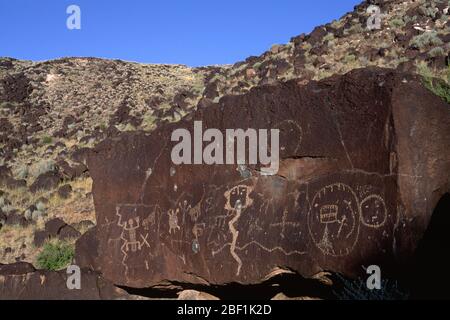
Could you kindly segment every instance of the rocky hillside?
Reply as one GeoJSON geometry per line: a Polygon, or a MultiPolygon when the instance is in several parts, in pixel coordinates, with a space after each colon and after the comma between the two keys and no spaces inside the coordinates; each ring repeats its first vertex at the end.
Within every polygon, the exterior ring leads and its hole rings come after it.
{"type": "Polygon", "coordinates": [[[67,245],[72,256],[75,241],[97,223],[92,194],[92,181],[86,160],[91,149],[106,138],[120,139],[122,132],[137,131],[152,132],[171,123],[188,120],[194,111],[207,109],[226,98],[247,94],[252,88],[268,85],[278,85],[294,79],[301,86],[355,69],[374,66],[396,69],[400,72],[417,73],[426,88],[450,104],[450,25],[448,20],[450,2],[446,0],[370,0],[362,3],[338,20],[316,28],[310,33],[293,37],[288,44],[275,44],[261,56],[248,58],[233,65],[192,68],[180,65],[153,65],[89,58],[67,58],[42,62],[21,61],[11,58],[0,58],[0,263],[23,261],[39,265],[46,244],[67,245]],[[367,30],[368,8],[373,3],[381,8],[381,29],[367,30]]]}

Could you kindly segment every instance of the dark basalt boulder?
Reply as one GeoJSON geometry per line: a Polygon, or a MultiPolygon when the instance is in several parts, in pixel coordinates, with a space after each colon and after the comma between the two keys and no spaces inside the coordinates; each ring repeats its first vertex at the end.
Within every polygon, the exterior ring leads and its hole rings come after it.
{"type": "Polygon", "coordinates": [[[12,172],[11,169],[4,165],[2,166],[0,166],[0,184],[3,184],[4,182],[5,181],[12,176],[12,172]]]}
{"type": "Polygon", "coordinates": [[[65,225],[67,226],[62,227],[60,231],[59,230],[58,238],[61,240],[76,239],[81,235],[79,231],[76,230],[76,229],[69,225],[65,225]]]}
{"type": "Polygon", "coordinates": [[[127,299],[131,297],[124,291],[116,287],[104,279],[97,273],[87,269],[81,269],[81,289],[69,289],[67,285],[68,274],[63,270],[57,272],[42,270],[36,270],[31,264],[20,262],[9,265],[0,265],[0,300],[98,300],[127,299]]]}
{"type": "Polygon", "coordinates": [[[34,233],[34,245],[38,247],[42,246],[45,242],[53,238],[57,238],[61,240],[66,240],[70,239],[77,238],[82,234],[73,227],[74,226],[69,225],[59,218],[54,218],[45,223],[45,230],[39,230],[34,233]]]}
{"type": "MultiPolygon", "coordinates": [[[[88,156],[88,167],[94,182],[93,193],[97,219],[96,236],[99,253],[96,260],[105,277],[116,284],[131,287],[149,287],[168,281],[209,284],[239,283],[248,284],[260,282],[276,268],[283,267],[309,277],[326,269],[349,276],[359,276],[366,265],[379,265],[386,275],[400,261],[408,261],[428,225],[434,206],[450,186],[450,109],[448,104],[425,88],[417,77],[388,69],[367,68],[302,86],[294,80],[281,84],[254,88],[246,95],[223,97],[219,103],[197,111],[187,120],[162,126],[153,132],[124,133],[101,142],[88,156]],[[260,175],[260,165],[174,165],[171,160],[171,150],[178,142],[171,142],[171,133],[178,128],[184,128],[193,133],[193,120],[203,120],[203,128],[232,129],[280,129],[280,169],[275,176],[260,175]]],[[[323,32],[317,31],[319,39],[323,32]]]]}
{"type": "Polygon", "coordinates": [[[35,181],[30,187],[30,191],[34,193],[40,190],[50,190],[54,189],[61,183],[63,179],[59,173],[54,171],[50,171],[42,174],[37,177],[35,181]]]}
{"type": "Polygon", "coordinates": [[[11,177],[7,177],[4,182],[5,186],[10,189],[15,189],[24,188],[28,185],[27,184],[25,180],[17,180],[11,177]]]}
{"type": "Polygon", "coordinates": [[[72,187],[68,184],[67,184],[60,187],[57,192],[60,198],[61,197],[63,199],[68,199],[71,195],[72,191],[72,187]]]}
{"type": "Polygon", "coordinates": [[[88,268],[96,271],[100,271],[100,268],[98,258],[99,254],[98,249],[99,244],[98,239],[96,235],[96,227],[93,227],[82,235],[76,242],[75,251],[74,262],[79,266],[83,268],[88,268]]]}
{"type": "Polygon", "coordinates": [[[52,237],[56,237],[59,233],[62,228],[66,226],[68,224],[61,219],[59,218],[55,218],[50,220],[45,224],[45,231],[52,237]]]}

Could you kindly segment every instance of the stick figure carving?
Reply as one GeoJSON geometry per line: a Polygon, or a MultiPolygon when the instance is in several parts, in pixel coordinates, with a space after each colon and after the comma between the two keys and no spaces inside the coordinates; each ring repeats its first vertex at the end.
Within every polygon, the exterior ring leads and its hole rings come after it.
{"type": "Polygon", "coordinates": [[[129,252],[131,249],[131,252],[136,252],[139,250],[141,250],[144,245],[150,247],[150,246],[147,240],[148,234],[143,235],[139,233],[139,239],[137,236],[137,231],[140,227],[140,221],[139,217],[134,217],[136,218],[131,218],[126,221],[122,223],[119,221],[118,225],[122,227],[121,239],[125,241],[120,249],[124,252],[129,252]]]}

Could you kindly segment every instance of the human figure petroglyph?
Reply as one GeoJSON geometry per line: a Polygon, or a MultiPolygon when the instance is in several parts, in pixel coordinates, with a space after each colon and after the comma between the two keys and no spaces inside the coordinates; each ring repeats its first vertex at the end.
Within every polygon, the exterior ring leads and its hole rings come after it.
{"type": "Polygon", "coordinates": [[[140,221],[139,217],[134,217],[136,218],[131,218],[119,225],[123,228],[121,235],[121,239],[125,241],[121,247],[122,251],[129,252],[131,249],[131,252],[136,252],[139,250],[141,250],[144,245],[150,247],[150,246],[147,240],[148,236],[148,233],[144,235],[140,234],[138,239],[137,231],[140,227],[140,221]]]}
{"type": "Polygon", "coordinates": [[[228,224],[229,230],[232,236],[232,241],[230,245],[230,253],[235,260],[238,264],[236,275],[239,276],[242,265],[242,261],[235,251],[236,249],[236,245],[239,234],[239,231],[237,230],[235,225],[241,215],[242,211],[249,207],[253,204],[253,199],[249,196],[253,190],[254,186],[242,185],[238,185],[225,192],[224,195],[226,200],[224,209],[228,211],[228,214],[233,214],[234,212],[234,217],[230,220],[228,224]]]}
{"type": "Polygon", "coordinates": [[[294,222],[288,221],[288,209],[285,208],[284,210],[283,208],[282,221],[278,223],[274,223],[270,224],[270,226],[275,227],[281,227],[281,232],[280,234],[281,238],[285,238],[285,233],[287,225],[288,226],[294,227],[298,227],[302,225],[298,222],[294,222]]]}

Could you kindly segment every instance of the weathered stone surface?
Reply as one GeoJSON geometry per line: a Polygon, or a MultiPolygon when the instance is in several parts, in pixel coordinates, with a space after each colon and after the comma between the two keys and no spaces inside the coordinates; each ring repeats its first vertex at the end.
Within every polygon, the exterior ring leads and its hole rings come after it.
{"type": "Polygon", "coordinates": [[[247,95],[225,97],[217,104],[196,112],[191,119],[163,126],[152,133],[125,133],[101,143],[88,157],[88,167],[94,182],[93,191],[97,217],[98,262],[105,277],[117,284],[133,287],[148,287],[169,280],[182,282],[222,284],[232,282],[257,283],[279,266],[294,270],[308,277],[324,270],[339,272],[350,276],[360,274],[362,265],[378,264],[387,271],[397,259],[408,258],[427,226],[432,211],[440,196],[449,189],[450,155],[450,107],[423,87],[415,77],[390,70],[373,68],[360,70],[303,86],[293,81],[278,85],[254,88],[247,95]],[[170,156],[172,148],[176,143],[169,140],[174,129],[183,127],[193,132],[193,120],[203,120],[203,128],[232,129],[280,129],[280,170],[276,176],[260,176],[258,166],[248,166],[245,174],[234,165],[173,165],[170,156]]]}
{"type": "Polygon", "coordinates": [[[74,261],[78,266],[88,268],[96,271],[100,271],[100,268],[98,258],[98,244],[99,246],[98,240],[96,236],[96,227],[93,227],[82,235],[76,242],[75,251],[74,261]]]}
{"type": "Polygon", "coordinates": [[[69,225],[65,225],[67,226],[62,227],[60,231],[59,230],[58,238],[61,240],[76,239],[81,235],[79,231],[76,230],[76,229],[69,225]]]}
{"type": "Polygon", "coordinates": [[[52,237],[56,237],[59,233],[62,228],[68,225],[60,218],[55,218],[50,220],[45,224],[45,231],[52,237]]]}
{"type": "Polygon", "coordinates": [[[55,272],[43,270],[35,270],[31,264],[21,262],[9,265],[0,265],[0,300],[78,300],[125,299],[129,296],[125,291],[121,290],[102,278],[98,273],[85,269],[81,270],[82,285],[80,290],[75,289],[71,290],[67,288],[67,277],[66,270],[55,272]]]}
{"type": "Polygon", "coordinates": [[[41,247],[44,243],[50,239],[51,239],[51,236],[47,231],[43,230],[39,230],[41,231],[37,231],[34,233],[33,244],[37,247],[41,247]]]}

